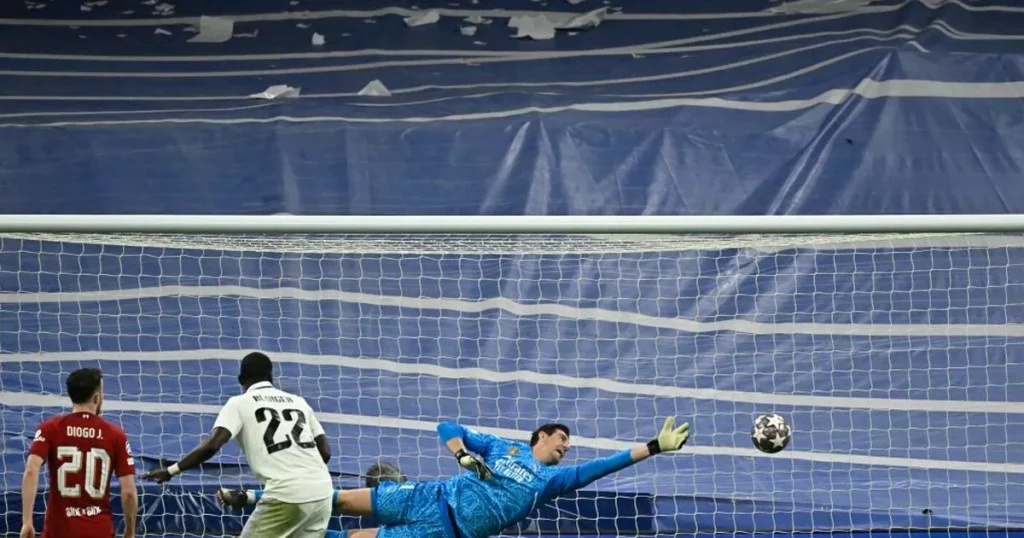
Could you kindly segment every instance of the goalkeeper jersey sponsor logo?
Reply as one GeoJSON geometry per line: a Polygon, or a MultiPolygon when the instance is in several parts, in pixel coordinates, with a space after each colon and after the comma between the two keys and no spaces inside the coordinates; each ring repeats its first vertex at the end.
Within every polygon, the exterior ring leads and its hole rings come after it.
{"type": "Polygon", "coordinates": [[[509,457],[498,459],[495,463],[494,471],[500,475],[511,479],[521,484],[531,484],[535,479],[534,473],[520,465],[509,457]]]}

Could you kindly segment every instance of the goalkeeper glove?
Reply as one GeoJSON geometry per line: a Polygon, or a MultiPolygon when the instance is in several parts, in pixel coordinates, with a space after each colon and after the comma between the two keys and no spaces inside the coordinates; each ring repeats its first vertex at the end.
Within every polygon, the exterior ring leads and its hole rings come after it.
{"type": "Polygon", "coordinates": [[[465,449],[461,449],[456,452],[455,456],[460,466],[475,473],[481,480],[487,480],[494,474],[485,462],[477,456],[470,454],[465,449]]]}
{"type": "Polygon", "coordinates": [[[685,444],[689,437],[689,424],[685,423],[677,428],[674,427],[675,421],[675,417],[668,417],[665,422],[661,431],[656,438],[647,443],[647,447],[651,456],[664,452],[674,451],[678,450],[685,444]]]}

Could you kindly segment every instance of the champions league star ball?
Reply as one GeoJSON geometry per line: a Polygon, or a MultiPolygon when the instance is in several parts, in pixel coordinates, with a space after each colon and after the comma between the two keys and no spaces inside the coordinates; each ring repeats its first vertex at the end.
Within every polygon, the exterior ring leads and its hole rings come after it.
{"type": "Polygon", "coordinates": [[[772,413],[758,416],[754,422],[751,432],[752,441],[755,447],[762,452],[772,454],[782,451],[789,443],[791,439],[791,429],[785,418],[780,415],[772,413]]]}

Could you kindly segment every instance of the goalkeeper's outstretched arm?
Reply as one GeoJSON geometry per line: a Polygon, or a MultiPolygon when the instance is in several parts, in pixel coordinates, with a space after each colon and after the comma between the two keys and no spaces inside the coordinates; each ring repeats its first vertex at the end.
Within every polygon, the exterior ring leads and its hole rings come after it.
{"type": "Polygon", "coordinates": [[[583,487],[599,479],[660,453],[679,450],[685,444],[689,437],[689,424],[685,423],[675,428],[675,417],[669,417],[665,422],[661,431],[655,439],[605,458],[598,458],[582,464],[562,469],[551,487],[550,497],[554,497],[583,487]]]}

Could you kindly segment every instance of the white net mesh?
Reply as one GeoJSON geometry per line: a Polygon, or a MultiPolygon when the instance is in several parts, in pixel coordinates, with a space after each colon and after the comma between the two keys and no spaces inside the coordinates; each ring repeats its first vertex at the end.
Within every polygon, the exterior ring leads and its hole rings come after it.
{"type": "MultiPolygon", "coordinates": [[[[565,464],[578,463],[651,438],[668,414],[690,422],[694,436],[681,455],[660,456],[608,477],[531,515],[515,532],[655,533],[827,531],[902,528],[1020,527],[1024,521],[1014,508],[1024,502],[1024,361],[1019,350],[1024,331],[1024,243],[1018,235],[726,236],[414,236],[67,235],[0,234],[0,424],[6,435],[3,474],[6,532],[16,534],[20,518],[20,478],[27,444],[38,423],[64,406],[63,379],[74,368],[99,364],[106,374],[107,414],[128,432],[142,468],[179,459],[209,431],[219,406],[237,391],[237,362],[247,350],[263,350],[276,360],[279,386],[305,396],[320,414],[337,457],[330,463],[341,487],[356,487],[373,462],[389,461],[414,480],[444,479],[459,471],[433,432],[439,419],[522,440],[539,424],[556,420],[572,427],[574,448],[565,464]],[[785,416],[795,431],[788,449],[771,456],[756,452],[749,437],[753,418],[769,411],[785,416]]],[[[223,512],[212,500],[216,486],[255,485],[236,446],[231,445],[209,467],[180,476],[171,487],[144,489],[142,525],[149,536],[237,532],[244,516],[223,512]]]]}

